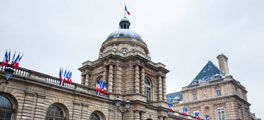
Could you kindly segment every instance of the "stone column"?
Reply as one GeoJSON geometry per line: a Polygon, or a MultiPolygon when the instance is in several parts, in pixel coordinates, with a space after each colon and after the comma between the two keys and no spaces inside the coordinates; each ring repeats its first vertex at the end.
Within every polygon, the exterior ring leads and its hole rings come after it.
{"type": "Polygon", "coordinates": [[[144,83],[145,75],[145,71],[143,67],[141,70],[141,82],[140,80],[141,84],[140,88],[141,86],[141,94],[144,94],[144,83]]]}
{"type": "MultiPolygon", "coordinates": [[[[88,73],[86,73],[85,77],[85,81],[84,85],[86,86],[90,85],[89,84],[90,77],[88,73]]],[[[90,87],[92,87],[91,85],[90,87]]]]}
{"type": "Polygon", "coordinates": [[[112,92],[113,86],[113,65],[111,65],[109,66],[109,70],[108,83],[108,92],[112,92]]]}
{"type": "Polygon", "coordinates": [[[163,89],[162,87],[163,93],[163,100],[166,101],[166,77],[163,77],[163,82],[162,80],[163,89]]]}
{"type": "Polygon", "coordinates": [[[115,92],[119,94],[121,94],[121,92],[122,88],[121,90],[122,85],[121,87],[122,77],[122,69],[120,65],[116,65],[117,69],[116,67],[116,76],[115,89],[116,91],[115,92]]]}
{"type": "Polygon", "coordinates": [[[162,101],[162,80],[161,76],[158,76],[158,96],[159,94],[158,99],[160,101],[162,101]]]}
{"type": "Polygon", "coordinates": [[[103,66],[103,81],[106,82],[107,80],[107,70],[106,66],[103,66]]]}
{"type": "Polygon", "coordinates": [[[139,111],[134,111],[134,120],[140,120],[140,118],[139,111]]]}
{"type": "Polygon", "coordinates": [[[135,93],[139,93],[139,67],[137,64],[135,67],[135,93]]]}

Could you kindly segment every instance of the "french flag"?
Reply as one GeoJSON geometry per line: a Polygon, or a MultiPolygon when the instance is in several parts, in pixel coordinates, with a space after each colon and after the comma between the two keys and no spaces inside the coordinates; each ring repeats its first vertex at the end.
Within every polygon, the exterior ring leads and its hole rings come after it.
{"type": "Polygon", "coordinates": [[[130,13],[125,5],[125,11],[129,16],[130,14],[130,13]]]}
{"type": "Polygon", "coordinates": [[[199,112],[195,112],[194,115],[195,113],[195,118],[198,119],[200,119],[199,114],[199,112]]]}
{"type": "Polygon", "coordinates": [[[14,66],[14,62],[16,54],[16,52],[15,52],[12,58],[12,61],[11,66],[13,67],[14,66]]]}
{"type": "Polygon", "coordinates": [[[188,116],[187,111],[188,111],[187,108],[184,108],[183,110],[183,114],[184,116],[188,116]]]}
{"type": "Polygon", "coordinates": [[[210,120],[210,118],[208,114],[206,117],[206,120],[210,120]]]}
{"type": "Polygon", "coordinates": [[[18,63],[20,56],[20,54],[18,54],[18,55],[14,61],[14,64],[12,66],[14,69],[17,62],[18,63]]]}
{"type": "Polygon", "coordinates": [[[107,93],[106,84],[104,81],[103,86],[103,93],[106,94],[107,93]]]}
{"type": "Polygon", "coordinates": [[[72,74],[72,72],[70,72],[69,77],[70,84],[72,84],[72,78],[71,80],[72,74]]]}
{"type": "Polygon", "coordinates": [[[10,50],[6,57],[5,67],[6,66],[7,67],[10,60],[11,51],[10,50]]]}
{"type": "Polygon", "coordinates": [[[19,63],[23,56],[24,55],[20,56],[18,60],[15,64],[15,68],[19,68],[19,63]]]}
{"type": "Polygon", "coordinates": [[[169,108],[172,113],[173,111],[173,105],[171,104],[169,104],[169,108]]]}
{"type": "Polygon", "coordinates": [[[61,67],[59,73],[60,83],[61,87],[63,82],[62,79],[63,69],[61,67]]]}
{"type": "Polygon", "coordinates": [[[98,80],[96,83],[96,94],[97,96],[100,95],[100,82],[98,80]]]}
{"type": "Polygon", "coordinates": [[[7,52],[6,50],[5,55],[3,61],[1,64],[1,68],[2,67],[4,66],[7,59],[7,52]]]}
{"type": "Polygon", "coordinates": [[[63,87],[66,80],[66,78],[67,70],[65,69],[63,83],[62,81],[62,85],[63,87]]]}

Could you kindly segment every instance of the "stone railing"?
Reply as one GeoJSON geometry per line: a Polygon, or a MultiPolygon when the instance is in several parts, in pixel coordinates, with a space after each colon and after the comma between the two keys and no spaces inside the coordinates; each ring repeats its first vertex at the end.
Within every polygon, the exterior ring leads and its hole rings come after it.
{"type": "MultiPolygon", "coordinates": [[[[190,116],[184,116],[182,113],[174,111],[175,112],[168,112],[169,118],[171,116],[172,117],[176,117],[189,120],[199,120],[197,119],[193,116],[188,115],[190,116]]],[[[205,120],[201,118],[200,120],[205,120]]]]}
{"type": "MultiPolygon", "coordinates": [[[[20,77],[29,78],[26,80],[38,80],[44,82],[45,82],[48,84],[58,85],[56,86],[64,88],[66,89],[69,89],[84,93],[93,95],[97,95],[96,94],[95,88],[91,88],[77,83],[74,83],[70,84],[67,82],[64,83],[64,86],[61,86],[60,83],[60,79],[56,77],[45,74],[31,70],[23,68],[19,67],[21,68],[16,69],[12,69],[14,70],[13,76],[14,74],[14,77],[20,77]]],[[[4,74],[4,71],[5,67],[0,67],[0,74],[4,74]]],[[[101,94],[100,97],[104,97],[108,98],[110,96],[107,94],[101,94]]],[[[1,65],[1,61],[0,63],[1,65]]]]}

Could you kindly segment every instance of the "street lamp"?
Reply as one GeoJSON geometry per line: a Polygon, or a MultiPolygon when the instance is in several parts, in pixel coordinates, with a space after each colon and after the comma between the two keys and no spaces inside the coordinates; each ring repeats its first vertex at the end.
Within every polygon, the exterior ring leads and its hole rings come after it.
{"type": "Polygon", "coordinates": [[[115,102],[115,104],[117,108],[121,113],[122,117],[122,120],[124,120],[123,116],[124,118],[124,114],[126,111],[127,113],[130,107],[130,100],[127,99],[125,102],[125,110],[121,110],[120,107],[120,102],[121,102],[119,98],[118,96],[115,102]]]}
{"type": "Polygon", "coordinates": [[[5,75],[5,77],[6,81],[0,82],[0,86],[2,83],[8,84],[8,80],[13,76],[14,71],[11,67],[7,67],[4,69],[5,75]]]}

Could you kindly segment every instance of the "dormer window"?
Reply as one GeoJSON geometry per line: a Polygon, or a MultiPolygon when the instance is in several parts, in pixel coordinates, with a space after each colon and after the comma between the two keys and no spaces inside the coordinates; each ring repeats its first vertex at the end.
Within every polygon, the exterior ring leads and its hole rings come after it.
{"type": "Polygon", "coordinates": [[[128,51],[128,49],[124,48],[122,48],[121,51],[123,53],[127,53],[128,51]]]}

